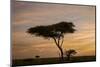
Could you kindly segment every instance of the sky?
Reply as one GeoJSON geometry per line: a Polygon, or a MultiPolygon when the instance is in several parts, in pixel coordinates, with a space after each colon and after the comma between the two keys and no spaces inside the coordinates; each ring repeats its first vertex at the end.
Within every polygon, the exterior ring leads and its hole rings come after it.
{"type": "Polygon", "coordinates": [[[59,4],[42,3],[38,2],[31,2],[17,1],[17,3],[16,1],[12,7],[12,41],[12,58],[14,59],[18,59],[33,58],[37,55],[38,55],[42,58],[54,57],[58,57],[59,51],[59,50],[52,39],[48,40],[41,37],[37,37],[26,32],[30,27],[33,27],[41,25],[49,25],[61,22],[62,21],[73,22],[74,26],[75,24],[75,29],[76,29],[75,33],[69,34],[65,34],[65,36],[63,46],[63,50],[74,49],[77,51],[76,57],[77,56],[88,56],[95,55],[95,6],[89,6],[77,5],[59,4]]]}

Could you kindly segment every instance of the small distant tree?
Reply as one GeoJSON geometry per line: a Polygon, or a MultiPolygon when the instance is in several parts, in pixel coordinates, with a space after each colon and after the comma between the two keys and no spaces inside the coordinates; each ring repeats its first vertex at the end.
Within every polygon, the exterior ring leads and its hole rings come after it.
{"type": "Polygon", "coordinates": [[[37,56],[34,57],[37,58],[37,59],[41,57],[37,55],[37,56]]]}
{"type": "Polygon", "coordinates": [[[70,49],[66,51],[65,50],[66,57],[67,55],[67,60],[70,60],[71,57],[77,53],[74,49],[70,49]]]}
{"type": "Polygon", "coordinates": [[[49,38],[53,39],[60,52],[61,59],[63,60],[63,53],[64,55],[62,46],[63,44],[64,38],[64,34],[67,33],[74,33],[75,29],[73,28],[74,26],[75,25],[71,22],[67,22],[63,21],[61,22],[56,24],[44,26],[38,26],[29,28],[27,32],[33,35],[33,34],[37,36],[41,36],[47,39],[49,38]]]}

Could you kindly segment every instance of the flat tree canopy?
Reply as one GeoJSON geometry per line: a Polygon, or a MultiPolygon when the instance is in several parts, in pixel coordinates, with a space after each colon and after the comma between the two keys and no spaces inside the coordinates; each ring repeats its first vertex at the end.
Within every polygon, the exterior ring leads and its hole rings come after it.
{"type": "Polygon", "coordinates": [[[45,26],[38,26],[29,28],[27,32],[33,35],[33,34],[37,36],[41,36],[47,38],[54,37],[58,37],[59,34],[72,33],[76,30],[72,28],[74,27],[74,26],[72,22],[66,22],[64,21],[56,24],[45,26]]]}

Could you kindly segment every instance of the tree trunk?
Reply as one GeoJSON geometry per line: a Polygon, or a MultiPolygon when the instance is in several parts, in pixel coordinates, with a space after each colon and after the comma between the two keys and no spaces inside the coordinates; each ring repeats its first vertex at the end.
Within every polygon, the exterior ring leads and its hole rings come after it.
{"type": "Polygon", "coordinates": [[[63,62],[64,57],[63,56],[63,49],[59,46],[57,47],[59,48],[61,55],[61,59],[63,62]]]}
{"type": "Polygon", "coordinates": [[[61,46],[58,45],[60,44],[56,44],[59,49],[61,56],[61,61],[65,60],[64,59],[63,54],[63,50],[61,46]]]}
{"type": "Polygon", "coordinates": [[[65,60],[64,59],[63,54],[62,44],[60,45],[59,41],[61,40],[58,40],[58,43],[55,38],[53,38],[56,44],[59,49],[61,56],[61,61],[65,60]]]}

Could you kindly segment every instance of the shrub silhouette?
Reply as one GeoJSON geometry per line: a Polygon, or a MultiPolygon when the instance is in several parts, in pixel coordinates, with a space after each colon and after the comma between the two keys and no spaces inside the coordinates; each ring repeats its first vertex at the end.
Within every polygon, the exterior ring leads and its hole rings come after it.
{"type": "Polygon", "coordinates": [[[37,58],[37,59],[41,57],[37,55],[37,56],[34,57],[37,58]]]}
{"type": "Polygon", "coordinates": [[[27,32],[33,35],[39,36],[49,39],[49,38],[53,39],[60,52],[61,56],[62,61],[63,59],[63,48],[62,47],[64,39],[64,34],[67,33],[74,33],[75,29],[74,28],[73,29],[74,25],[72,22],[68,22],[62,21],[62,22],[50,25],[44,26],[38,26],[29,28],[27,32]]]}
{"type": "Polygon", "coordinates": [[[65,50],[66,57],[67,55],[67,60],[70,60],[71,56],[75,55],[77,53],[74,49],[70,49],[66,51],[65,50]]]}

